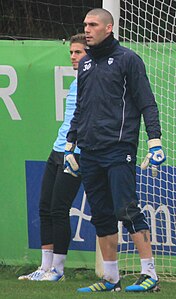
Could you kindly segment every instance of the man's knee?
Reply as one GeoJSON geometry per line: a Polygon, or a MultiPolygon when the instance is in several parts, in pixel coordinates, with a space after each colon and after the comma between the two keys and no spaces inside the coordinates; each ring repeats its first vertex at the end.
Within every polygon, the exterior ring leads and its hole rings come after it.
{"type": "Polygon", "coordinates": [[[92,217],[91,222],[95,227],[97,236],[99,237],[103,237],[105,236],[114,234],[118,232],[118,228],[117,221],[115,215],[107,216],[104,216],[106,215],[100,217],[96,216],[92,217]]]}
{"type": "Polygon", "coordinates": [[[137,232],[141,230],[148,230],[149,228],[145,215],[140,211],[142,210],[138,207],[138,203],[135,201],[134,201],[127,206],[122,208],[117,211],[116,212],[116,216],[118,221],[122,221],[124,226],[126,227],[129,233],[133,233],[137,232]]]}
{"type": "Polygon", "coordinates": [[[133,234],[143,230],[149,230],[149,226],[146,219],[145,215],[141,212],[139,214],[135,216],[132,220],[128,221],[127,219],[127,221],[123,221],[123,224],[126,229],[127,229],[130,234],[133,234]]]}
{"type": "Polygon", "coordinates": [[[120,221],[132,221],[132,219],[136,218],[136,216],[140,214],[141,210],[138,206],[138,203],[135,201],[132,202],[126,206],[124,206],[121,208],[119,208],[115,211],[117,220],[120,221]]]}

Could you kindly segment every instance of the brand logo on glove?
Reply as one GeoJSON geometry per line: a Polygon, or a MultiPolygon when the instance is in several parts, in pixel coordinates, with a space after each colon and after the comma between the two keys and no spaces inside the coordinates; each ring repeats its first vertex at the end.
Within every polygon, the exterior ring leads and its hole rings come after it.
{"type": "Polygon", "coordinates": [[[161,150],[157,150],[159,151],[154,152],[152,159],[153,160],[157,162],[158,163],[163,162],[165,159],[164,152],[161,150]]]}
{"type": "Polygon", "coordinates": [[[157,159],[158,161],[162,161],[163,158],[161,154],[157,154],[157,159]]]}

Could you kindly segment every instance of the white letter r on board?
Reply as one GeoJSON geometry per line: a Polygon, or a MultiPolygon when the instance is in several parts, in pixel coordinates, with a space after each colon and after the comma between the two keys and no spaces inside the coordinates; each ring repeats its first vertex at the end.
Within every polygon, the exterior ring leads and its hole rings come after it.
{"type": "Polygon", "coordinates": [[[17,74],[14,68],[8,65],[0,65],[0,75],[5,75],[9,77],[9,80],[10,82],[8,86],[3,88],[0,88],[0,99],[1,97],[10,115],[13,120],[21,120],[21,117],[11,97],[12,94],[16,91],[17,85],[17,74]]]}

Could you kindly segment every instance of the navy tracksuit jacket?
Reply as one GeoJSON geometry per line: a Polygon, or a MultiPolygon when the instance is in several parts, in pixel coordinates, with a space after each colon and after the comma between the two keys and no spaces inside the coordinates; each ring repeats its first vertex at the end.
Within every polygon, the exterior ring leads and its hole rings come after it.
{"type": "Polygon", "coordinates": [[[79,62],[78,79],[78,90],[77,107],[75,111],[74,116],[71,122],[71,127],[67,136],[67,140],[73,142],[77,140],[78,147],[87,150],[93,150],[107,148],[119,142],[129,142],[137,147],[138,143],[141,115],[143,115],[147,133],[149,139],[160,138],[161,134],[158,109],[146,73],[144,63],[138,55],[132,51],[120,45],[118,41],[111,35],[99,45],[92,47],[87,50],[87,55],[79,62]]]}

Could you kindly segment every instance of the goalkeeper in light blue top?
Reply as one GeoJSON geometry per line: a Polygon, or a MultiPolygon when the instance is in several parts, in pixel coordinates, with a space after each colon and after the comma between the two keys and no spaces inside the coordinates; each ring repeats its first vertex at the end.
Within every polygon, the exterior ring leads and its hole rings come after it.
{"type": "MultiPolygon", "coordinates": [[[[58,132],[58,136],[54,144],[53,149],[55,151],[60,152],[64,152],[65,150],[66,140],[66,136],[68,131],[70,127],[70,122],[73,116],[73,113],[76,107],[77,86],[77,79],[76,79],[71,83],[69,92],[66,99],[66,108],[64,117],[64,121],[58,132]]],[[[80,151],[78,147],[76,147],[74,151],[76,154],[80,154],[80,151]]]]}
{"type": "MultiPolygon", "coordinates": [[[[41,266],[35,271],[29,274],[20,276],[18,280],[52,281],[56,281],[60,282],[64,280],[64,263],[66,258],[71,236],[69,213],[73,201],[79,189],[81,182],[81,178],[75,170],[75,164],[79,169],[79,149],[75,148],[76,153],[74,156],[73,163],[72,176],[70,175],[68,170],[63,168],[64,160],[64,153],[66,142],[66,136],[70,126],[70,120],[72,119],[75,108],[77,93],[77,80],[75,79],[71,85],[66,101],[66,108],[64,121],[58,132],[58,136],[54,144],[53,148],[47,161],[42,183],[41,192],[39,211],[40,217],[40,232],[42,256],[41,266]]],[[[77,70],[79,62],[85,55],[86,40],[84,34],[78,34],[70,38],[70,54],[72,65],[74,70],[77,70]]],[[[69,161],[69,152],[67,158],[69,161]]]]}

